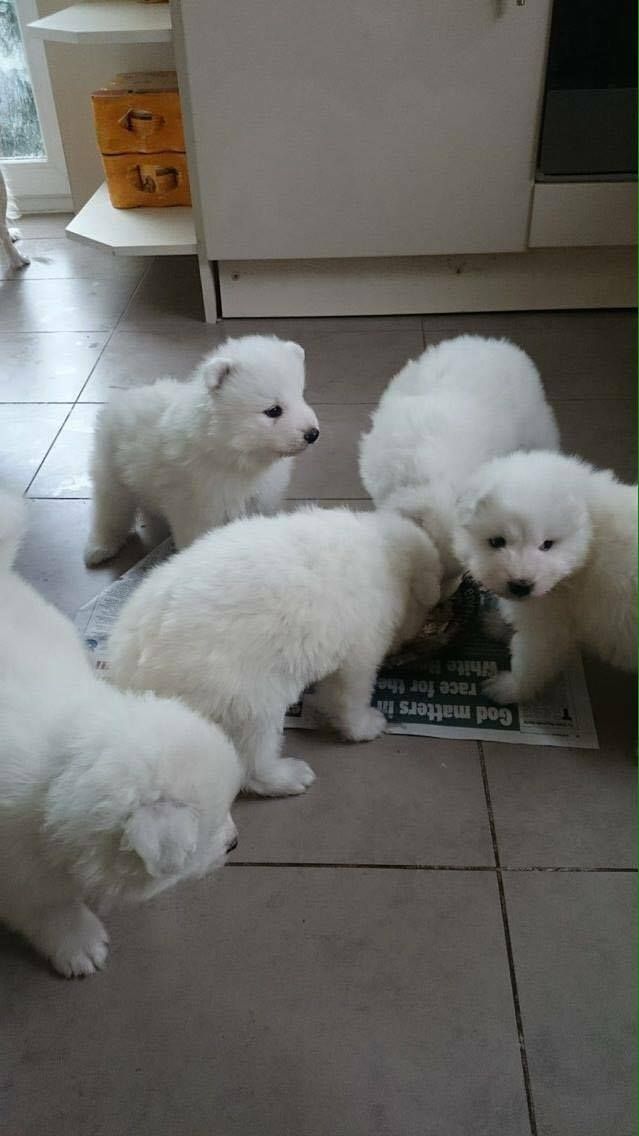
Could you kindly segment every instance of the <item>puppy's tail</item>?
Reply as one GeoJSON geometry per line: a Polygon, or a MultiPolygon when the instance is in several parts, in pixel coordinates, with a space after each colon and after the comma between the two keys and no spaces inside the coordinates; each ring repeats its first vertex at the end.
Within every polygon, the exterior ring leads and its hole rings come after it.
{"type": "Polygon", "coordinates": [[[7,491],[0,488],[0,571],[7,571],[11,568],[26,527],[26,504],[23,498],[16,494],[7,491]]]}

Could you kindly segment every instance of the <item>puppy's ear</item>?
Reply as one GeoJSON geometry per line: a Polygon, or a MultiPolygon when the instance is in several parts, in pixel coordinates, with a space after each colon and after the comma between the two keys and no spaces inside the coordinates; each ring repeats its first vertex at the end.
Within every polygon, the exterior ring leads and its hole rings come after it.
{"type": "Polygon", "coordinates": [[[287,347],[297,355],[301,360],[303,362],[305,358],[305,351],[301,345],[293,341],[287,341],[287,347]]]}
{"type": "Polygon", "coordinates": [[[153,804],[140,806],[127,821],[121,842],[120,849],[134,851],[142,860],[149,875],[156,878],[177,874],[185,868],[196,849],[198,832],[198,817],[194,810],[186,805],[171,801],[159,801],[153,804]]]}
{"type": "Polygon", "coordinates": [[[219,389],[231,373],[233,369],[233,361],[227,358],[218,356],[204,361],[201,367],[201,374],[206,388],[211,392],[219,389]]]}

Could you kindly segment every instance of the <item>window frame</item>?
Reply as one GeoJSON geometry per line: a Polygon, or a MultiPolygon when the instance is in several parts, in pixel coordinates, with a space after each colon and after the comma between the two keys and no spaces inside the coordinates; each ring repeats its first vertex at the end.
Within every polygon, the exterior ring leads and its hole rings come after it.
{"type": "Polygon", "coordinates": [[[2,164],[8,175],[12,192],[23,212],[67,210],[73,208],[65,158],[56,113],[45,50],[44,42],[28,32],[28,23],[39,18],[36,0],[15,0],[15,7],[45,149],[45,158],[1,158],[2,164]]]}

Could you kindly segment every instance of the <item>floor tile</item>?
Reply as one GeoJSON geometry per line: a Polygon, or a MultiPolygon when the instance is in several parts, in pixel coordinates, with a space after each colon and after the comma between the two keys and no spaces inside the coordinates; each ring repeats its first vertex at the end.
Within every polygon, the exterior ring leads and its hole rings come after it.
{"type": "Polygon", "coordinates": [[[605,403],[605,412],[598,402],[591,400],[560,400],[553,403],[561,433],[562,447],[565,452],[578,454],[598,467],[612,469],[621,480],[634,483],[637,479],[637,440],[636,407],[632,399],[611,399],[605,403]]]}
{"type": "Polygon", "coordinates": [[[422,326],[422,316],[391,316],[281,317],[234,318],[221,320],[220,324],[229,336],[237,336],[249,334],[272,334],[302,342],[304,339],[336,335],[345,332],[388,332],[392,331],[421,332],[422,326]]]}
{"type": "MultiPolygon", "coordinates": [[[[104,250],[76,242],[63,236],[30,238],[23,241],[23,251],[30,258],[31,264],[19,273],[20,282],[33,279],[60,278],[132,278],[139,279],[149,266],[148,257],[117,257],[104,250]]],[[[7,271],[6,275],[14,279],[14,274],[7,271]]]]}
{"type": "Polygon", "coordinates": [[[213,325],[192,323],[178,339],[174,332],[158,329],[137,331],[118,331],[114,335],[82,397],[83,401],[99,401],[107,397],[110,389],[152,381],[164,373],[186,379],[205,353],[212,350],[230,334],[237,336],[253,333],[253,327],[229,327],[229,323],[256,323],[260,334],[278,334],[283,338],[294,338],[305,347],[307,380],[306,397],[312,404],[369,402],[378,398],[390,379],[404,364],[411,355],[419,355],[422,349],[422,339],[419,324],[413,321],[405,327],[360,329],[331,332],[306,326],[313,321],[228,321],[213,325]],[[302,323],[301,328],[276,326],[285,324],[302,323]]]}
{"type": "Polygon", "coordinates": [[[220,325],[200,324],[193,323],[186,334],[176,337],[174,332],[159,329],[132,331],[115,331],[81,397],[81,401],[98,402],[107,400],[111,391],[149,383],[165,375],[186,380],[204,355],[214,350],[225,337],[220,325]]]}
{"type": "Polygon", "coordinates": [[[466,333],[509,338],[528,352],[539,369],[549,398],[593,398],[630,397],[635,388],[637,347],[637,317],[633,311],[604,311],[540,312],[469,314],[425,317],[423,321],[424,336],[429,344],[453,335],[466,333]]]}
{"type": "Polygon", "coordinates": [[[636,757],[637,729],[637,680],[636,675],[620,671],[601,661],[587,656],[583,661],[592,708],[602,752],[623,753],[636,757]]]}
{"type": "Polygon", "coordinates": [[[92,445],[95,419],[99,410],[99,406],[78,404],[72,410],[69,418],[31,487],[28,495],[34,497],[50,497],[85,498],[91,496],[92,487],[89,472],[89,462],[92,445]]]}
{"type": "Polygon", "coordinates": [[[119,320],[136,285],[135,278],[113,279],[16,279],[0,281],[0,330],[12,332],[77,331],[110,331],[119,320]]]}
{"type": "Polygon", "coordinates": [[[72,618],[79,608],[130,567],[145,554],[146,550],[139,539],[132,537],[123,550],[114,560],[95,568],[87,569],[83,561],[83,550],[89,532],[91,503],[87,500],[29,500],[28,529],[16,562],[17,571],[45,597],[72,618]]]}
{"type": "Polygon", "coordinates": [[[423,349],[423,339],[418,319],[389,321],[381,320],[300,320],[224,320],[222,324],[233,335],[254,333],[273,334],[294,339],[306,349],[307,395],[311,403],[367,403],[378,400],[391,378],[411,359],[419,356],[423,349]]]}
{"type": "Polygon", "coordinates": [[[73,217],[73,213],[44,213],[40,214],[24,214],[15,222],[24,238],[58,238],[65,235],[65,230],[73,217]]]}
{"type": "Polygon", "coordinates": [[[196,257],[189,256],[155,259],[148,272],[132,299],[121,323],[121,330],[136,330],[152,328],[168,329],[188,333],[193,324],[201,323],[204,319],[200,280],[196,257]]]}
{"type": "Polygon", "coordinates": [[[331,336],[300,339],[306,350],[307,398],[312,404],[333,403],[369,403],[379,398],[391,379],[409,359],[419,356],[422,350],[422,338],[418,328],[408,330],[345,332],[331,336]]]}
{"type": "Polygon", "coordinates": [[[634,1136],[636,1129],[636,884],[635,875],[586,873],[505,873],[505,887],[520,1002],[539,1136],[634,1136]]]}
{"type": "Polygon", "coordinates": [[[20,492],[25,490],[70,410],[68,405],[59,404],[55,405],[27,404],[18,405],[0,404],[0,482],[20,492]]]}
{"type": "Polygon", "coordinates": [[[240,800],[235,807],[235,819],[243,837],[234,858],[241,861],[464,866],[493,865],[494,861],[477,747],[474,742],[446,741],[387,735],[369,744],[355,746],[342,742],[330,731],[287,730],[285,754],[306,759],[317,774],[317,781],[307,793],[293,800],[266,801],[255,799],[240,800]]]}
{"type": "Polygon", "coordinates": [[[368,428],[374,404],[341,405],[333,404],[323,404],[317,408],[320,427],[320,438],[316,444],[297,458],[288,494],[292,498],[349,498],[368,497],[359,479],[357,459],[360,433],[368,428]]]}
{"type": "Polygon", "coordinates": [[[0,359],[0,402],[67,402],[74,401],[99,358],[107,337],[107,333],[48,332],[31,334],[5,332],[2,336],[2,353],[0,359]]]}
{"type": "Polygon", "coordinates": [[[165,895],[151,905],[110,918],[114,954],[105,974],[71,984],[52,978],[13,943],[3,973],[6,1028],[13,1040],[8,1079],[7,1121],[27,1136],[53,1129],[60,1136],[90,1131],[93,1136],[189,1136],[214,1131],[233,1136],[262,1133],[434,1136],[528,1136],[529,1131],[496,882],[492,873],[377,870],[228,868],[217,882],[205,882],[165,895]]]}
{"type": "Polygon", "coordinates": [[[634,867],[637,862],[636,822],[636,791],[637,779],[634,734],[636,710],[635,679],[600,664],[589,665],[588,676],[601,750],[589,750],[483,743],[501,860],[506,867],[545,866],[549,867],[620,868],[634,867]]]}

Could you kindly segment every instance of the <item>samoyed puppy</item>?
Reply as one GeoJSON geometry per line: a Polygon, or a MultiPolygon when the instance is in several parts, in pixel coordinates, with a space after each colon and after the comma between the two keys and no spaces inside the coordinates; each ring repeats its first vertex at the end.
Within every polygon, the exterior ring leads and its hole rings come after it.
{"type": "Polygon", "coordinates": [[[561,670],[573,651],[579,647],[622,669],[636,670],[637,644],[637,487],[621,484],[610,471],[598,471],[580,459],[549,452],[517,453],[490,462],[477,469],[459,503],[456,546],[459,557],[476,579],[500,598],[501,612],[514,630],[511,646],[511,672],[502,672],[487,682],[483,689],[497,702],[529,701],[561,670]]]}
{"type": "Polygon", "coordinates": [[[112,632],[108,654],[109,678],[120,687],[180,696],[196,710],[220,724],[235,743],[243,763],[243,789],[268,797],[303,793],[315,776],[305,761],[280,757],[285,711],[309,684],[324,680],[319,691],[324,711],[348,740],[372,740],[385,729],[385,717],[370,704],[376,672],[388,649],[415,635],[440,597],[440,562],[432,542],[418,526],[393,512],[365,513],[309,507],[292,514],[242,520],[201,537],[192,546],[151,572],[126,604],[112,632]]]}
{"type": "Polygon", "coordinates": [[[9,222],[19,217],[20,213],[11,193],[5,175],[0,167],[0,244],[3,248],[11,268],[18,269],[28,266],[30,262],[30,258],[16,247],[16,243],[21,237],[20,229],[10,226],[9,222]]]}
{"type": "Polygon", "coordinates": [[[108,933],[91,907],[145,899],[187,877],[197,877],[222,864],[237,838],[229,810],[240,785],[240,767],[234,747],[218,727],[203,720],[179,701],[121,692],[96,677],[70,622],[10,570],[24,520],[23,501],[0,492],[0,919],[22,934],[66,977],[89,975],[104,965],[108,948],[108,933]]]}
{"type": "Polygon", "coordinates": [[[442,559],[444,596],[455,590],[461,568],[453,548],[456,497],[472,472],[487,459],[521,449],[558,449],[559,433],[553,412],[547,404],[538,371],[526,353],[506,340],[465,335],[429,347],[417,360],[408,362],[389,384],[373,416],[371,431],[361,437],[359,464],[362,481],[377,507],[383,503],[420,523],[434,540],[442,559]]]}
{"type": "Polygon", "coordinates": [[[94,565],[115,555],[127,538],[139,511],[143,515],[151,540],[163,534],[163,521],[169,524],[177,549],[183,549],[204,532],[245,514],[277,512],[290,481],[293,457],[318,440],[318,418],[303,398],[305,376],[303,347],[274,337],[254,335],[228,341],[200,364],[189,383],[168,379],[116,393],[98,416],[91,467],[94,486],[93,521],[85,552],[86,565],[94,565]]]}

